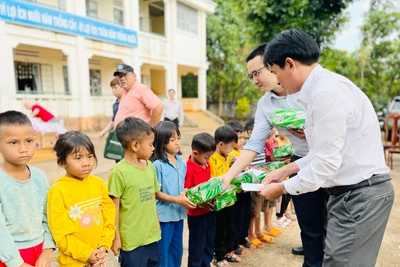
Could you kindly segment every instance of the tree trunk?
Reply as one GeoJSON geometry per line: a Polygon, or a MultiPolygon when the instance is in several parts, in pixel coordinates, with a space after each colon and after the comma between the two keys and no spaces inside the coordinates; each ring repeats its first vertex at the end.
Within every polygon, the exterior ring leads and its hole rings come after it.
{"type": "Polygon", "coordinates": [[[222,110],[222,106],[223,100],[222,102],[223,98],[222,100],[223,94],[223,88],[222,83],[219,83],[219,87],[218,91],[219,89],[218,103],[217,116],[221,117],[222,110]]]}

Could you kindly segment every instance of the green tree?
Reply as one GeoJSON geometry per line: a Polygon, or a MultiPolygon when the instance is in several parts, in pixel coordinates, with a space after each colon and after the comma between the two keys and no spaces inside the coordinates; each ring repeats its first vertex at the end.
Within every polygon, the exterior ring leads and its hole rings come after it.
{"type": "Polygon", "coordinates": [[[250,113],[251,109],[250,101],[247,97],[243,97],[237,100],[237,104],[235,108],[236,113],[239,118],[242,119],[250,113]]]}
{"type": "Polygon", "coordinates": [[[210,63],[207,80],[208,102],[218,102],[218,116],[222,116],[222,101],[233,103],[238,99],[246,95],[252,103],[261,95],[245,78],[247,74],[245,63],[246,56],[255,46],[270,39],[284,29],[293,28],[304,30],[314,36],[318,43],[323,45],[328,44],[337,29],[346,21],[346,17],[340,12],[353,0],[330,0],[326,1],[314,0],[247,0],[243,1],[237,0],[215,0],[217,7],[215,13],[207,17],[207,56],[210,63]]]}

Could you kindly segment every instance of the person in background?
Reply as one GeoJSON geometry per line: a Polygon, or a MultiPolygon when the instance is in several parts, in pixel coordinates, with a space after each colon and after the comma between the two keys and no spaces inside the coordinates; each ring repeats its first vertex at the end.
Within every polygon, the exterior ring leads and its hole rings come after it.
{"type": "Polygon", "coordinates": [[[37,104],[24,103],[25,108],[32,111],[32,116],[40,119],[45,122],[56,122],[55,116],[47,110],[41,106],[37,104]]]}
{"type": "Polygon", "coordinates": [[[160,121],[164,107],[160,99],[155,95],[153,91],[138,81],[132,67],[126,64],[119,64],[116,71],[114,72],[114,76],[118,79],[120,86],[125,90],[121,98],[118,111],[114,121],[114,129],[116,129],[117,125],[127,117],[134,117],[142,119],[153,127],[160,121]]]}
{"type": "Polygon", "coordinates": [[[184,118],[183,110],[181,102],[175,98],[176,93],[174,89],[170,89],[169,88],[168,93],[169,98],[165,100],[164,101],[164,108],[163,117],[164,121],[170,121],[174,123],[177,127],[179,127],[183,126],[184,118]]]}
{"type": "Polygon", "coordinates": [[[117,98],[114,104],[113,105],[113,115],[112,119],[109,123],[98,135],[100,139],[102,138],[108,133],[112,130],[114,129],[114,121],[119,108],[119,104],[124,91],[120,85],[118,80],[119,79],[115,78],[110,82],[110,86],[112,90],[113,95],[117,98]]]}

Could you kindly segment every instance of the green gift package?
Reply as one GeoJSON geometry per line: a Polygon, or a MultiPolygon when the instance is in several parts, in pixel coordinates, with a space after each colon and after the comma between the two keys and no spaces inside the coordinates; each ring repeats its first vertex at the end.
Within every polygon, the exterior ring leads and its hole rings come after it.
{"type": "Polygon", "coordinates": [[[232,186],[233,187],[229,187],[227,190],[217,197],[210,201],[213,206],[214,204],[214,210],[217,211],[218,211],[235,203],[236,199],[237,201],[236,194],[236,187],[232,186]]]}
{"type": "Polygon", "coordinates": [[[274,112],[271,122],[271,125],[280,127],[284,128],[299,129],[303,129],[305,124],[306,117],[306,113],[307,112],[303,111],[284,109],[276,109],[274,112]]]}
{"type": "Polygon", "coordinates": [[[270,162],[265,164],[263,167],[265,167],[269,169],[269,171],[273,171],[277,169],[281,168],[285,166],[285,162],[277,161],[273,161],[275,162],[270,162]]]}
{"type": "Polygon", "coordinates": [[[278,146],[273,148],[273,154],[274,158],[281,158],[285,157],[290,156],[293,154],[293,150],[292,145],[288,144],[289,145],[278,146]]]}
{"type": "Polygon", "coordinates": [[[221,180],[218,178],[213,178],[206,182],[200,184],[192,188],[188,189],[186,195],[189,200],[197,206],[214,198],[218,196],[225,191],[225,187],[221,180]]]}
{"type": "Polygon", "coordinates": [[[232,180],[230,184],[235,186],[237,190],[241,190],[241,184],[244,183],[260,183],[260,179],[257,177],[263,173],[263,171],[255,169],[250,169],[250,170],[243,172],[238,175],[232,180]]]}

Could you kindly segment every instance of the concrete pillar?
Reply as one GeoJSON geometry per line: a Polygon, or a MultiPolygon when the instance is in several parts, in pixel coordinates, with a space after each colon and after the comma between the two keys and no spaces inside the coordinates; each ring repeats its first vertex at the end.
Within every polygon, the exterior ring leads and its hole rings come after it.
{"type": "MultiPolygon", "coordinates": [[[[168,56],[168,61],[170,62],[166,67],[166,90],[165,94],[167,94],[167,91],[172,88],[178,91],[178,65],[176,61],[176,46],[172,45],[176,42],[176,35],[177,13],[177,5],[175,0],[164,0],[165,29],[168,46],[167,51],[169,51],[168,56]]],[[[176,96],[180,98],[180,95],[176,96]]]]}
{"type": "Polygon", "coordinates": [[[0,72],[1,76],[0,81],[0,112],[5,112],[3,111],[9,110],[16,106],[16,85],[14,63],[14,56],[13,49],[16,48],[17,44],[13,44],[12,40],[10,40],[10,37],[6,35],[6,22],[0,20],[0,40],[2,40],[0,43],[0,59],[1,57],[0,72]]]}
{"type": "Polygon", "coordinates": [[[198,71],[198,96],[200,109],[205,110],[207,109],[207,69],[205,68],[200,68],[198,71]]]}

